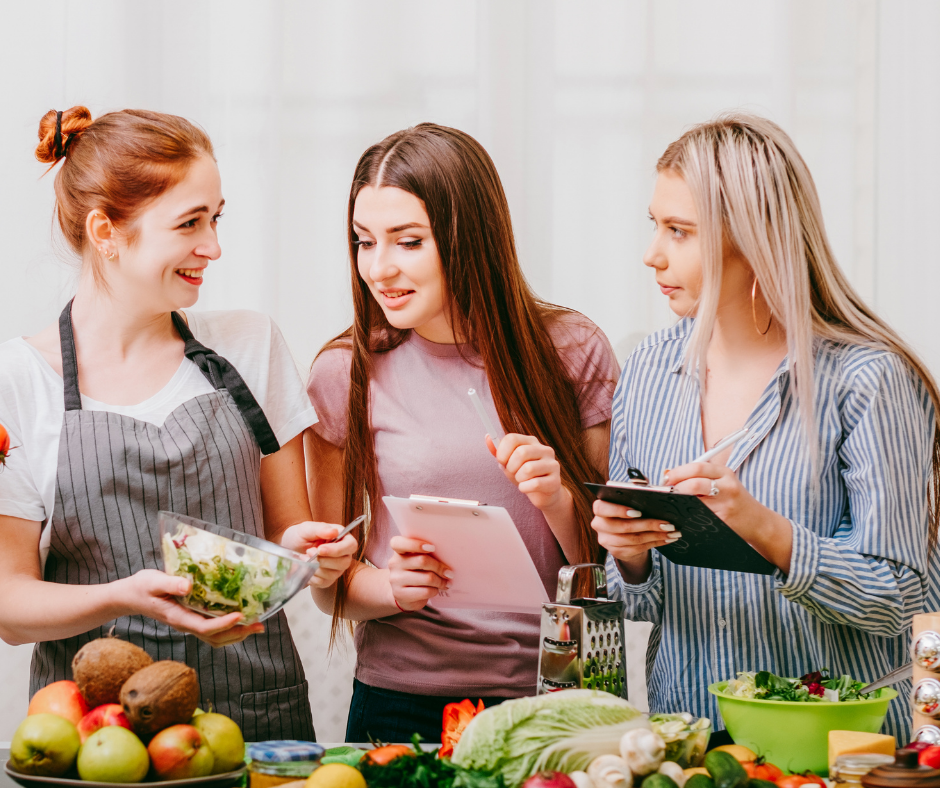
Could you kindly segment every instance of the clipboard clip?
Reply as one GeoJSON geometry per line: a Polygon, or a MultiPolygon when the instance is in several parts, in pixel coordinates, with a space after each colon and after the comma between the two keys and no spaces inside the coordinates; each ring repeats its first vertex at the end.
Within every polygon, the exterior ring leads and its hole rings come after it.
{"type": "Polygon", "coordinates": [[[676,492],[673,486],[653,486],[643,472],[638,469],[630,466],[627,470],[627,481],[608,481],[607,485],[613,487],[618,487],[630,489],[647,489],[651,491],[672,493],[676,492]]]}
{"type": "Polygon", "coordinates": [[[416,494],[411,494],[409,497],[410,500],[414,500],[449,504],[453,504],[469,506],[481,506],[480,502],[475,500],[460,499],[416,494]]]}

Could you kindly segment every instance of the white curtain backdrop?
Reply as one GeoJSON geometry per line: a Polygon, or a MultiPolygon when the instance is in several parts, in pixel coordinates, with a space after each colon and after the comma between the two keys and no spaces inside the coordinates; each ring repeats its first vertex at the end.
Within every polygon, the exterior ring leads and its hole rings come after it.
{"type": "MultiPolygon", "coordinates": [[[[940,214],[940,2],[925,0],[348,0],[48,0],[42,4],[0,0],[0,86],[5,118],[0,127],[0,234],[8,249],[0,269],[0,340],[36,332],[55,318],[74,287],[74,266],[52,228],[52,180],[32,158],[39,118],[47,110],[86,104],[94,113],[137,106],[179,114],[201,123],[215,143],[227,205],[220,229],[223,257],[208,268],[201,309],[250,308],[271,314],[282,328],[301,368],[306,369],[321,345],[350,322],[349,272],[344,233],[345,202],[355,161],[366,147],[400,128],[426,120],[460,127],[479,138],[493,156],[507,189],[524,269],[540,295],[584,312],[605,330],[622,358],[643,335],[669,324],[671,315],[640,260],[650,232],[646,215],[656,157],[690,124],[738,107],[768,115],[791,133],[815,176],[835,253],[862,295],[898,329],[940,375],[940,310],[936,309],[940,256],[931,228],[940,214]]],[[[320,740],[342,739],[351,680],[352,649],[326,657],[327,620],[305,599],[290,606],[294,632],[307,666],[320,740]]],[[[30,646],[0,646],[0,739],[9,739],[26,706],[30,646]]]]}

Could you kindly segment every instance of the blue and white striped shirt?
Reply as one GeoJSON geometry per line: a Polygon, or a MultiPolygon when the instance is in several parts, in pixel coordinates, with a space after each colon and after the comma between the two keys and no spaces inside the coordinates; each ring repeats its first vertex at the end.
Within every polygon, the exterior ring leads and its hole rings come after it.
{"type": "MultiPolygon", "coordinates": [[[[613,558],[608,555],[607,574],[613,597],[623,599],[626,619],[654,622],[646,666],[651,711],[686,711],[711,717],[717,729],[723,728],[708,685],[746,671],[768,670],[782,676],[799,676],[822,667],[868,682],[907,662],[912,615],[927,610],[940,610],[938,554],[927,556],[927,498],[934,413],[925,387],[905,361],[893,353],[820,341],[815,370],[815,415],[822,441],[816,468],[809,457],[786,358],[781,364],[746,423],[752,434],[734,448],[728,464],[755,499],[789,519],[794,529],[790,574],[757,575],[679,566],[654,551],[651,577],[639,586],[625,583],[613,558]]],[[[626,480],[628,467],[637,467],[653,480],[704,452],[697,376],[682,371],[682,361],[694,320],[687,319],[644,340],[627,360],[614,397],[610,457],[611,479],[626,480]]],[[[899,698],[891,704],[885,730],[906,744],[911,729],[910,683],[898,684],[899,698]]]]}

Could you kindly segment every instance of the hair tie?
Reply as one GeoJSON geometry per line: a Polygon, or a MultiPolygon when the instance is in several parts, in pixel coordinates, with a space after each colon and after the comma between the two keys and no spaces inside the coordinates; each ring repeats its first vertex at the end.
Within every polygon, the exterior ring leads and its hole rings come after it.
{"type": "Polygon", "coordinates": [[[65,153],[65,149],[63,145],[62,138],[61,121],[63,112],[58,110],[57,115],[54,142],[54,148],[53,153],[56,161],[64,157],[65,153]]]}

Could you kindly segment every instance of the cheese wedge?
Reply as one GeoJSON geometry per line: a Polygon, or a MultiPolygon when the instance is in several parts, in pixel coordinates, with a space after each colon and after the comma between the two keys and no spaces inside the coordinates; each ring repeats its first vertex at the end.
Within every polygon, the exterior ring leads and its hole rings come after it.
{"type": "Polygon", "coordinates": [[[828,760],[831,767],[840,755],[850,754],[871,753],[884,754],[894,756],[896,747],[895,738],[889,735],[876,734],[853,731],[833,730],[829,732],[828,745],[828,760]]]}

